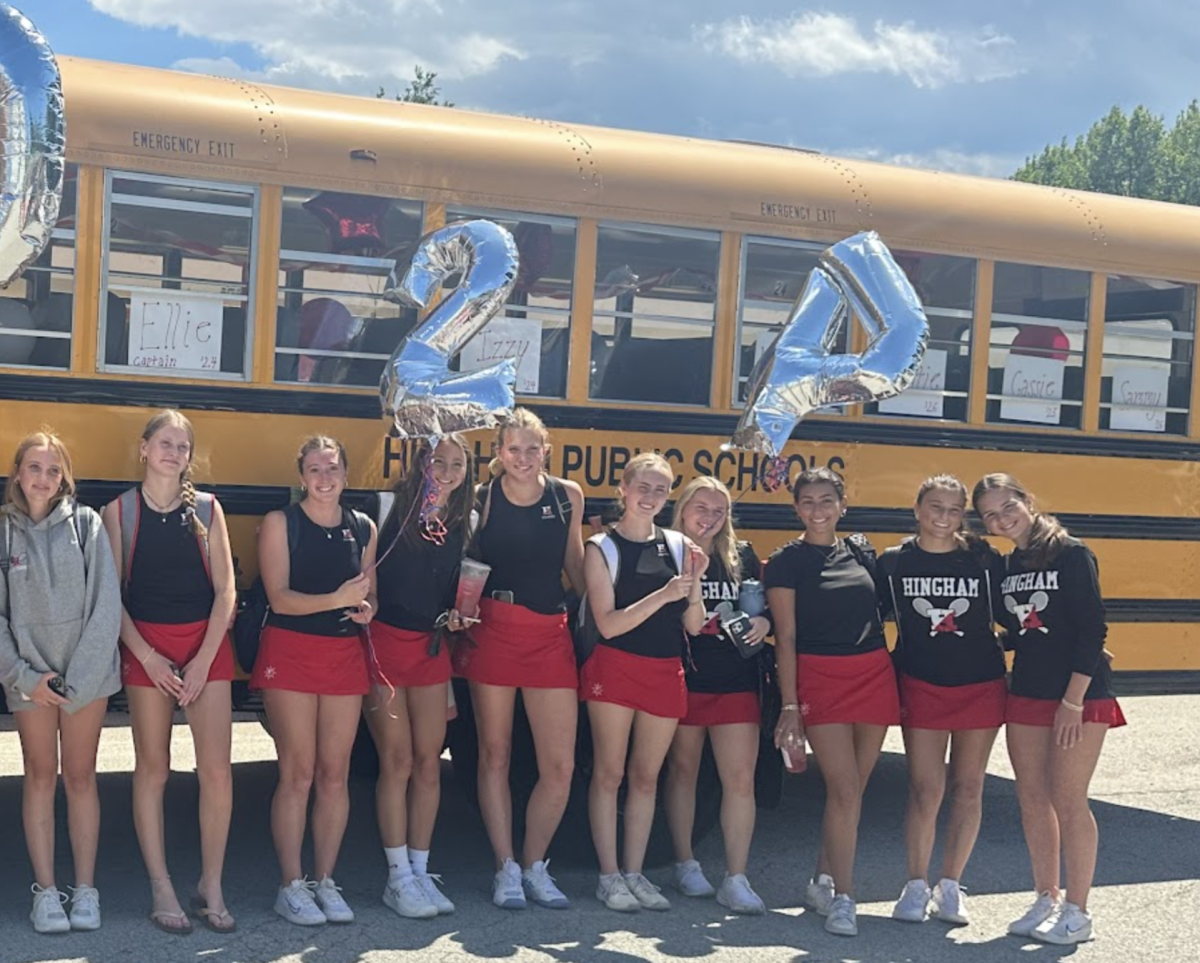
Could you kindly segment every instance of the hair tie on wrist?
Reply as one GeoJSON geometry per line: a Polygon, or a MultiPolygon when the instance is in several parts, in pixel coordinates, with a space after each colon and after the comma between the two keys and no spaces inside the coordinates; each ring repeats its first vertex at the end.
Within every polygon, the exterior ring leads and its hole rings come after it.
{"type": "Polygon", "coordinates": [[[1074,704],[1070,702],[1065,697],[1061,700],[1061,704],[1065,707],[1073,711],[1077,711],[1082,712],[1085,708],[1083,704],[1074,704]]]}
{"type": "Polygon", "coordinates": [[[786,704],[781,707],[781,711],[800,711],[800,705],[796,703],[786,704]]]}

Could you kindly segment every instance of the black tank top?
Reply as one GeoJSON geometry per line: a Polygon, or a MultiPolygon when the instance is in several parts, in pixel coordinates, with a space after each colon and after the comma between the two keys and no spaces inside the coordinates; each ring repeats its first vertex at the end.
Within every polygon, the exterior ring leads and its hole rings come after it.
{"type": "MultiPolygon", "coordinates": [[[[655,527],[655,540],[647,542],[633,542],[610,530],[619,552],[618,578],[614,588],[616,609],[627,608],[661,588],[677,574],[673,557],[661,529],[655,527]]],[[[682,620],[689,603],[686,598],[668,603],[631,631],[611,639],[600,638],[599,643],[636,655],[666,659],[681,659],[686,644],[682,620]]]]}
{"type": "Polygon", "coordinates": [[[188,624],[207,620],[211,614],[215,595],[197,536],[192,530],[183,506],[164,514],[151,509],[139,489],[140,512],[125,601],[126,609],[134,620],[160,624],[188,624]]]}
{"type": "MultiPolygon", "coordinates": [[[[444,543],[440,545],[421,537],[410,539],[407,535],[401,536],[394,549],[381,562],[376,570],[379,610],[376,620],[398,629],[423,632],[433,631],[436,618],[453,605],[463,545],[462,527],[456,525],[446,536],[444,543]]],[[[399,523],[390,520],[379,537],[379,554],[385,552],[396,537],[399,523]]]]}
{"type": "MultiPolygon", "coordinates": [[[[328,529],[312,521],[301,506],[293,508],[298,517],[298,544],[289,546],[290,562],[289,588],[296,592],[315,595],[332,593],[361,570],[361,555],[348,512],[344,517],[345,523],[328,529]]],[[[359,635],[360,628],[356,622],[343,618],[344,610],[337,609],[303,616],[283,615],[271,611],[267,623],[287,630],[318,636],[342,637],[359,635]]]]}
{"type": "Polygon", "coordinates": [[[490,494],[483,495],[489,502],[486,522],[480,534],[479,545],[483,561],[493,567],[485,589],[485,597],[496,591],[511,591],[515,603],[542,614],[555,614],[566,610],[562,577],[570,520],[570,502],[565,486],[556,478],[546,477],[542,498],[532,506],[516,506],[506,498],[500,478],[490,483],[490,494]]]}

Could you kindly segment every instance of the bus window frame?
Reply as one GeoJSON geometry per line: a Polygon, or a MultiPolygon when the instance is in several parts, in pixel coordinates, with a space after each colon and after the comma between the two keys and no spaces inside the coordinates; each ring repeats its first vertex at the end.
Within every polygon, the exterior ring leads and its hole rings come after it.
{"type": "MultiPolygon", "coordinates": [[[[63,340],[73,343],[76,331],[78,300],[75,282],[78,272],[78,258],[77,233],[75,229],[56,228],[51,229],[50,238],[51,245],[55,241],[70,241],[75,254],[75,262],[71,270],[72,286],[71,325],[69,331],[45,331],[35,328],[6,328],[0,337],[27,337],[36,339],[63,340]]],[[[66,373],[71,370],[71,361],[69,356],[66,366],[52,365],[16,364],[0,362],[0,369],[9,370],[31,370],[39,372],[66,373]]]]}
{"type": "MultiPolygon", "coordinates": [[[[250,383],[253,379],[254,354],[256,342],[256,296],[259,267],[259,227],[262,211],[262,182],[251,183],[180,177],[107,167],[103,169],[104,179],[101,231],[96,366],[98,372],[136,378],[250,383]],[[156,368],[149,372],[126,364],[107,363],[107,315],[109,288],[109,258],[111,247],[113,179],[123,179],[174,186],[205,188],[249,196],[252,204],[246,209],[192,202],[161,203],[157,198],[117,194],[120,203],[167,210],[181,210],[249,218],[248,274],[245,295],[219,295],[193,290],[190,295],[244,303],[246,316],[241,372],[178,370],[156,368]]],[[[134,293],[160,293],[162,288],[140,288],[127,284],[124,289],[134,293]]]]}

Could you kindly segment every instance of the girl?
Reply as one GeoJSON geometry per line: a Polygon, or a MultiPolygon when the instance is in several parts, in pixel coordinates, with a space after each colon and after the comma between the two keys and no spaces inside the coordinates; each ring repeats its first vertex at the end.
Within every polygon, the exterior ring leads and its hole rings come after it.
{"type": "Polygon", "coordinates": [[[93,883],[101,817],[96,782],[96,755],[108,697],[121,688],[117,642],[121,620],[118,582],[107,537],[98,514],[77,503],[70,455],[60,439],[45,431],[29,435],[18,445],[8,477],[0,523],[3,576],[0,587],[0,677],[18,729],[24,761],[23,822],[26,842],[35,875],[31,921],[39,934],[95,929],[101,925],[99,897],[93,883]],[[54,866],[55,824],[54,811],[60,747],[75,878],[69,915],[62,909],[67,897],[56,889],[54,866]]]}
{"type": "Polygon", "coordinates": [[[827,786],[817,871],[806,895],[810,906],[826,917],[825,930],[838,935],[857,936],[853,873],[862,795],[882,747],[887,727],[900,722],[895,676],[878,615],[870,549],[854,537],[847,541],[837,537],[837,524],[846,511],[843,479],[827,467],[801,472],[793,487],[794,507],[805,530],[801,537],[774,553],[766,569],[767,595],[775,627],[779,685],[784,706],[776,730],[776,746],[799,747],[806,733],[827,786]]]}
{"type": "MultiPolygon", "coordinates": [[[[691,852],[698,773],[706,736],[710,739],[722,789],[721,822],[726,852],[726,874],[716,895],[718,903],[737,913],[764,914],[765,906],[744,876],[756,818],[755,777],[761,720],[759,696],[760,664],[758,657],[743,658],[734,642],[723,633],[716,607],[723,602],[738,610],[739,584],[745,579],[760,579],[761,563],[749,543],[736,541],[731,515],[732,503],[728,488],[716,479],[701,475],[688,484],[676,501],[671,527],[690,537],[711,560],[699,583],[706,611],[701,633],[690,638],[690,659],[687,669],[688,707],[671,744],[666,790],[666,809],[676,855],[675,884],[685,896],[712,896],[714,890],[691,852]]],[[[761,615],[750,619],[750,631],[744,641],[748,646],[762,642],[770,630],[770,621],[761,615]]]]}
{"type": "Polygon", "coordinates": [[[150,419],[143,432],[138,455],[145,468],[144,482],[104,508],[104,520],[124,590],[122,617],[122,672],[127,691],[136,758],[133,782],[133,814],[139,842],[151,883],[151,922],[168,933],[187,934],[192,928],[170,881],[164,843],[163,796],[170,769],[170,743],[175,706],[183,707],[193,736],[200,787],[201,874],[191,908],[200,921],[215,932],[231,933],[237,924],[226,908],[222,890],[222,873],[232,809],[231,736],[231,684],[235,665],[227,633],[236,605],[235,576],[224,514],[212,495],[198,495],[189,477],[195,444],[192,424],[179,411],[167,410],[150,419]]]}
{"type": "Polygon", "coordinates": [[[967,492],[963,484],[953,476],[941,475],[927,479],[919,488],[914,508],[919,534],[880,556],[877,575],[881,612],[894,614],[899,631],[894,658],[899,675],[904,737],[910,776],[905,832],[909,880],[893,910],[893,919],[923,923],[928,912],[947,922],[964,925],[970,921],[959,881],[978,835],[987,762],[1005,711],[1006,688],[1003,651],[994,631],[995,596],[1004,574],[1000,554],[964,528],[967,492]],[[946,755],[948,746],[953,800],[943,852],[940,882],[931,891],[927,879],[939,811],[946,788],[946,755]]]}
{"type": "Polygon", "coordinates": [[[480,527],[476,555],[491,567],[479,614],[482,621],[470,631],[474,645],[457,647],[454,669],[469,681],[479,740],[479,802],[498,868],[493,884],[493,904],[504,909],[524,909],[527,897],[542,906],[559,909],[570,905],[550,876],[545,855],[568,802],[573,770],[578,711],[576,666],[562,583],[563,571],[577,592],[583,590],[582,491],[577,484],[549,476],[544,469],[550,452],[546,426],[531,411],[518,407],[500,429],[491,468],[494,477],[479,492],[480,527]],[[539,776],[525,813],[524,872],[514,859],[509,771],[515,698],[519,688],[532,733],[539,776]]]}
{"type": "Polygon", "coordinates": [[[1037,511],[1033,499],[1013,476],[991,473],[976,485],[971,498],[989,533],[1012,541],[1015,550],[1005,559],[1005,574],[1001,586],[1004,624],[1015,652],[1006,716],[1007,737],[1037,897],[1030,909],[1008,927],[1011,934],[1057,944],[1072,944],[1092,939],[1092,919],[1086,908],[1097,856],[1098,830],[1088,803],[1088,788],[1108,730],[1126,723],[1112,692],[1110,669],[1103,655],[1107,629],[1094,554],[1053,517],[1037,511]],[[1059,888],[1060,855],[1065,864],[1069,888],[1064,897],[1059,888]]]}
{"type": "Polygon", "coordinates": [[[454,904],[443,895],[428,870],[429,851],[440,798],[440,758],[446,731],[447,691],[451,670],[448,648],[442,640],[441,626],[458,632],[463,624],[452,607],[459,565],[469,533],[472,493],[466,479],[471,459],[464,439],[451,434],[432,448],[424,442],[417,444],[409,471],[396,486],[392,508],[381,528],[382,556],[376,572],[380,610],[373,623],[372,634],[382,684],[374,686],[364,713],[379,752],[380,772],[376,793],[377,811],[389,872],[383,902],[403,917],[424,918],[454,911],[454,904]],[[433,510],[421,515],[427,490],[433,492],[433,510]]]}
{"type": "Polygon", "coordinates": [[[367,517],[343,508],[340,500],[347,483],[348,464],[344,445],[333,439],[320,435],[304,441],[297,460],[304,500],[264,517],[259,542],[259,566],[270,609],[250,684],[261,689],[279,760],[279,782],[272,801],[271,824],[283,881],[273,908],[283,918],[301,925],[353,922],[354,916],[331,877],[349,816],[349,762],[363,699],[370,689],[366,656],[360,633],[376,612],[374,566],[376,539],[375,526],[367,517]],[[315,783],[313,830],[316,882],[307,881],[301,870],[301,852],[309,795],[315,783]]]}
{"type": "Polygon", "coordinates": [[[698,573],[707,571],[708,558],[697,545],[676,532],[665,533],[653,523],[667,500],[675,476],[667,462],[658,454],[642,453],[627,463],[619,491],[621,518],[608,533],[590,538],[585,558],[586,600],[600,637],[580,676],[580,698],[587,702],[594,747],[594,768],[589,790],[589,816],[601,873],[596,897],[612,910],[669,909],[670,903],[641,872],[654,814],[659,773],[680,719],[687,714],[688,698],[682,662],[683,632],[698,635],[706,620],[698,573]],[[620,785],[627,780],[624,810],[624,874],[617,861],[617,808],[620,785]]]}

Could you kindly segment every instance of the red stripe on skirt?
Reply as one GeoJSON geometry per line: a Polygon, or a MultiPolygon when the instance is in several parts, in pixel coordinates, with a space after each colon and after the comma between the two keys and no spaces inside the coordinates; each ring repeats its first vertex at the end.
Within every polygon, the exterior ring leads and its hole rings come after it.
{"type": "MultiPolygon", "coordinates": [[[[451,675],[449,648],[443,639],[437,655],[429,656],[429,648],[435,633],[399,629],[376,620],[371,623],[371,632],[377,661],[382,676],[396,688],[420,687],[447,683],[451,675]]],[[[384,684],[381,678],[378,684],[384,684]]]]}
{"type": "Polygon", "coordinates": [[[902,725],[906,728],[952,731],[998,728],[1004,724],[1006,715],[1007,685],[1003,678],[959,686],[944,686],[928,683],[899,671],[899,681],[902,725]]]}
{"type": "Polygon", "coordinates": [[[335,637],[296,632],[269,625],[263,629],[259,650],[251,680],[251,687],[257,689],[275,689],[323,695],[365,695],[371,690],[364,643],[359,635],[335,637]]]}
{"type": "MultiPolygon", "coordinates": [[[[134,620],[134,624],[142,638],[159,654],[183,670],[195,657],[202,646],[209,627],[209,619],[182,624],[154,623],[134,620]]],[[[235,665],[231,641],[227,633],[218,648],[209,670],[207,681],[231,681],[235,674],[235,665]]],[[[139,659],[122,642],[121,647],[122,677],[125,686],[154,687],[139,659]]]]}
{"type": "Polygon", "coordinates": [[[578,688],[578,677],[572,640],[565,612],[548,615],[534,612],[524,606],[483,598],[480,607],[480,623],[469,630],[467,641],[456,645],[452,660],[455,673],[472,681],[495,686],[522,688],[578,688]]]}
{"type": "MultiPolygon", "coordinates": [[[[1055,715],[1061,704],[1061,700],[1024,697],[1010,694],[1007,701],[1006,723],[1039,727],[1053,727],[1055,715]]],[[[1114,729],[1127,725],[1126,720],[1116,698],[1085,700],[1082,722],[1087,723],[1103,723],[1114,729]]]]}
{"type": "Polygon", "coordinates": [[[898,690],[891,656],[885,647],[867,653],[839,656],[797,654],[797,687],[804,726],[858,723],[887,726],[901,723],[898,690]]]}
{"type": "Polygon", "coordinates": [[[615,704],[660,717],[681,719],[687,714],[688,696],[682,661],[678,658],[655,658],[636,655],[599,643],[584,664],[579,683],[579,700],[615,704]]]}

